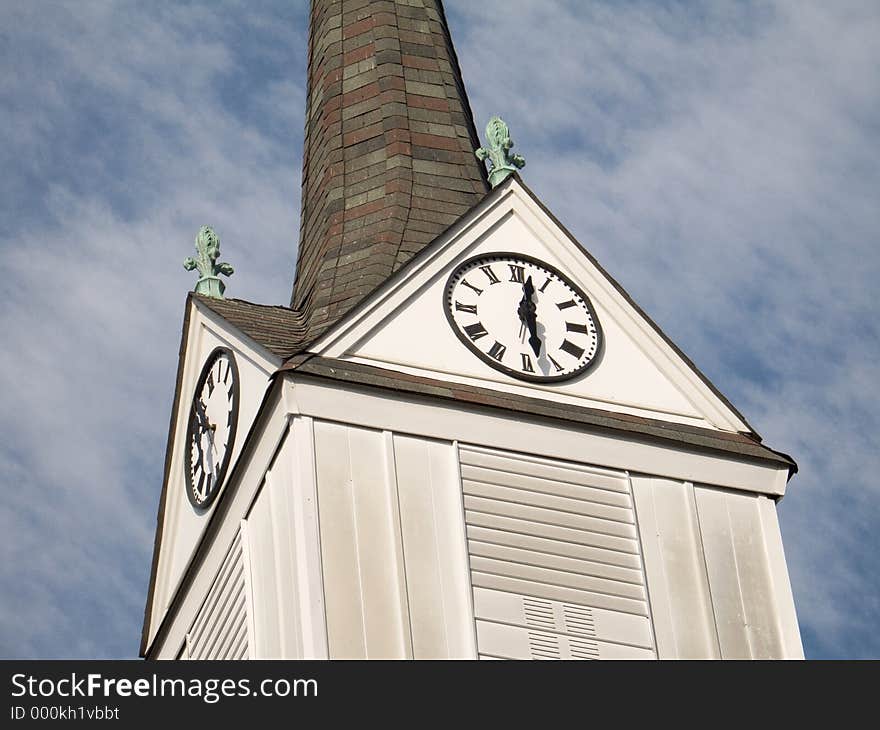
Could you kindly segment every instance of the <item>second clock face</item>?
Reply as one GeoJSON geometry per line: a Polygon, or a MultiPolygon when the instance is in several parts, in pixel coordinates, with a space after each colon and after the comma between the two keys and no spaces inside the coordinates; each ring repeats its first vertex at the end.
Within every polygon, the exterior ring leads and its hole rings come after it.
{"type": "Polygon", "coordinates": [[[200,509],[206,509],[218,494],[228,468],[236,432],[239,402],[238,370],[233,353],[225,347],[214,350],[206,361],[196,386],[190,411],[187,438],[188,457],[186,471],[188,497],[193,506],[200,509]]]}
{"type": "Polygon", "coordinates": [[[602,332],[592,304],[584,292],[556,269],[536,259],[518,254],[499,253],[477,256],[464,262],[454,271],[447,282],[444,304],[449,321],[460,340],[475,354],[492,367],[519,379],[535,382],[552,382],[570,378],[583,372],[594,363],[602,345],[602,332]]]}

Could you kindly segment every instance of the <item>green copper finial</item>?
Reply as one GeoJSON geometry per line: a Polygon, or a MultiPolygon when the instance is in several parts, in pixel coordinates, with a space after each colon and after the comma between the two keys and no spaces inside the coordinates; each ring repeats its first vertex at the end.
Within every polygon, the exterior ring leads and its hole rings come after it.
{"type": "Polygon", "coordinates": [[[220,240],[214,231],[208,226],[202,226],[195,240],[195,247],[198,254],[196,258],[188,257],[183,261],[184,268],[189,271],[197,268],[200,276],[194,288],[197,293],[216,298],[222,298],[225,290],[225,285],[219,277],[219,273],[230,277],[234,272],[233,266],[224,262],[216,263],[219,256],[220,240]]]}
{"type": "Polygon", "coordinates": [[[488,157],[492,165],[489,174],[489,181],[493,189],[517,169],[524,167],[525,161],[521,155],[517,154],[510,155],[510,149],[515,145],[510,136],[509,129],[505,122],[498,116],[493,116],[489,121],[486,128],[486,138],[488,142],[488,148],[480,148],[476,150],[476,155],[481,162],[488,157]]]}

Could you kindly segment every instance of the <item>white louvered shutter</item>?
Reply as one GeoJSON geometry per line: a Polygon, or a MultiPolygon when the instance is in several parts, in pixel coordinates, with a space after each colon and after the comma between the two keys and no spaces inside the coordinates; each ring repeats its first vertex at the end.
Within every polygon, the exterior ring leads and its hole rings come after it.
{"type": "Polygon", "coordinates": [[[249,654],[249,585],[245,552],[241,532],[239,530],[215,578],[205,601],[186,636],[186,657],[193,660],[210,659],[247,659],[249,654]]]}
{"type": "Polygon", "coordinates": [[[628,475],[573,463],[461,445],[460,458],[469,556],[474,598],[478,650],[482,658],[541,659],[655,658],[641,553],[628,475]]]}

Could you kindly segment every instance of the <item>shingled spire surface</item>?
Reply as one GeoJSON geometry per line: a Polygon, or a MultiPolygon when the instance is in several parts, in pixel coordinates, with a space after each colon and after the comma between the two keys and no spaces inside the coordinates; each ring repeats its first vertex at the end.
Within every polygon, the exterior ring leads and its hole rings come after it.
{"type": "Polygon", "coordinates": [[[300,311],[315,335],[330,326],[482,198],[488,190],[484,170],[473,153],[479,143],[440,0],[312,0],[309,46],[308,87],[303,165],[301,229],[296,278],[291,306],[300,311]]]}

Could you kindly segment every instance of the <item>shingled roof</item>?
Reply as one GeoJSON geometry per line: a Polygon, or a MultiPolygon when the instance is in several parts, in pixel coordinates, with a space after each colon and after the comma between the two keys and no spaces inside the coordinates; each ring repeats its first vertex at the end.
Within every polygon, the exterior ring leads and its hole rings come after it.
{"type": "Polygon", "coordinates": [[[309,42],[308,88],[303,165],[301,226],[296,278],[291,302],[314,337],[322,333],[483,197],[488,188],[483,167],[474,156],[478,139],[440,0],[313,0],[309,42]]]}
{"type": "Polygon", "coordinates": [[[301,313],[287,307],[263,305],[237,299],[219,299],[191,293],[191,296],[217,314],[242,333],[277,356],[284,360],[301,351],[308,335],[308,327],[301,313]]]}

